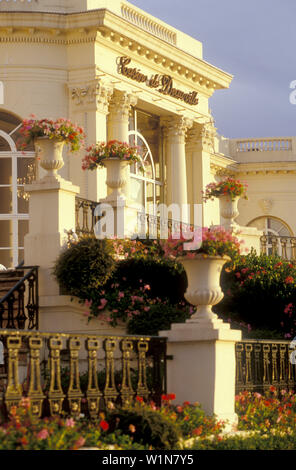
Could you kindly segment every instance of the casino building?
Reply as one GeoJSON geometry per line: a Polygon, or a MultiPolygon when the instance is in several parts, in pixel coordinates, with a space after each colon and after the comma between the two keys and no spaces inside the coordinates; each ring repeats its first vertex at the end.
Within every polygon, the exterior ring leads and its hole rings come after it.
{"type": "MultiPolygon", "coordinates": [[[[293,236],[296,231],[296,224],[290,210],[295,201],[296,148],[294,138],[231,140],[218,136],[209,107],[209,97],[231,85],[232,76],[203,59],[202,44],[129,3],[121,0],[0,0],[0,263],[6,266],[15,266],[24,259],[24,238],[29,229],[28,201],[23,184],[33,181],[37,172],[34,148],[28,148],[24,154],[18,147],[20,122],[33,113],[39,118],[53,118],[66,117],[84,127],[87,135],[87,144],[114,139],[139,145],[144,164],[128,168],[127,183],[124,189],[128,207],[136,212],[137,205],[143,205],[148,214],[156,203],[190,205],[192,211],[186,218],[192,222],[194,204],[203,204],[201,192],[207,184],[222,174],[232,174],[251,182],[249,203],[241,201],[238,222],[245,226],[251,225],[248,234],[255,235],[256,229],[293,236]]],[[[64,149],[64,166],[60,171],[61,176],[80,188],[80,197],[95,202],[104,199],[108,195],[105,169],[89,172],[80,170],[82,154],[70,154],[64,149]]],[[[207,202],[203,212],[203,225],[220,224],[219,202],[207,202]]]]}

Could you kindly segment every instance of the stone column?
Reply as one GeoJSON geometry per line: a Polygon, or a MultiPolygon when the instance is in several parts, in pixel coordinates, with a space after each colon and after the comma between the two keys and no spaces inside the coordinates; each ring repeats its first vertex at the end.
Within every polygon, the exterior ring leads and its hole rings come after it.
{"type": "Polygon", "coordinates": [[[192,167],[192,171],[189,177],[192,178],[192,204],[202,204],[203,210],[203,225],[208,226],[219,223],[219,207],[217,202],[208,201],[206,204],[203,202],[202,193],[208,183],[212,182],[214,179],[211,173],[211,156],[214,152],[214,139],[216,132],[216,130],[211,122],[201,125],[195,124],[188,133],[187,150],[191,155],[192,167]]]}
{"type": "Polygon", "coordinates": [[[166,160],[167,166],[167,177],[171,180],[167,182],[167,205],[176,204],[180,208],[182,221],[187,223],[189,218],[185,210],[181,211],[188,205],[187,182],[186,159],[185,144],[186,132],[192,125],[192,121],[184,116],[178,116],[163,121],[166,140],[166,144],[167,156],[166,160]]]}
{"type": "MultiPolygon", "coordinates": [[[[75,117],[84,128],[87,135],[87,146],[95,143],[107,140],[107,117],[109,110],[109,102],[111,98],[113,90],[111,84],[102,82],[99,78],[82,85],[70,87],[71,97],[71,112],[75,117]]],[[[103,167],[93,171],[82,172],[81,167],[81,159],[76,156],[71,159],[70,172],[69,174],[71,181],[77,182],[81,187],[82,196],[93,201],[97,201],[101,198],[107,195],[105,182],[106,178],[106,171],[103,167]]]]}
{"type": "MultiPolygon", "coordinates": [[[[115,90],[109,107],[108,126],[108,141],[113,140],[117,140],[123,142],[129,142],[129,138],[128,134],[129,128],[129,117],[131,110],[131,106],[135,106],[137,103],[137,97],[133,94],[127,91],[115,90]]],[[[127,166],[126,171],[126,180],[127,182],[123,191],[127,199],[129,198],[130,190],[129,191],[130,185],[130,168],[131,167],[127,166]]]]}

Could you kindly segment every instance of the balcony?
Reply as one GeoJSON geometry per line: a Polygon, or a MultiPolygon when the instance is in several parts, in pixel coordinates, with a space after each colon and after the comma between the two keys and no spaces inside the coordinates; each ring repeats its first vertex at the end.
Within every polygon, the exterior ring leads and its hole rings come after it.
{"type": "Polygon", "coordinates": [[[296,161],[296,141],[295,137],[279,137],[275,138],[266,138],[244,139],[227,139],[221,141],[221,150],[225,155],[229,156],[240,163],[275,162],[284,161],[296,161]]]}

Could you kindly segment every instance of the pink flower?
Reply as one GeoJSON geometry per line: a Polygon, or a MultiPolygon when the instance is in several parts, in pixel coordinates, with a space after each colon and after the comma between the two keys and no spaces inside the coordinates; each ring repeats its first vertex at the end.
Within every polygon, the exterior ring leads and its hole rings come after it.
{"type": "Polygon", "coordinates": [[[119,299],[123,298],[125,296],[124,292],[119,292],[118,295],[119,299]]]}
{"type": "Polygon", "coordinates": [[[43,440],[47,438],[48,436],[49,438],[49,434],[47,430],[48,429],[43,429],[37,434],[37,438],[41,440],[43,440]]]}
{"type": "Polygon", "coordinates": [[[81,435],[75,443],[74,446],[75,449],[79,448],[83,446],[85,442],[85,440],[81,435]]]}
{"type": "Polygon", "coordinates": [[[104,298],[103,298],[101,300],[100,298],[100,303],[101,305],[97,308],[100,310],[104,309],[108,301],[104,298]]]}
{"type": "Polygon", "coordinates": [[[66,427],[71,427],[71,428],[75,426],[75,422],[73,418],[68,418],[65,423],[66,427]]]}

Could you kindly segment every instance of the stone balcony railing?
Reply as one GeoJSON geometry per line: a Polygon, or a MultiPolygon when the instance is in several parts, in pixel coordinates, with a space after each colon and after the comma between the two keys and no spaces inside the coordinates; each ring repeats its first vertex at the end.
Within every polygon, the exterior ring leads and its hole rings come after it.
{"type": "Polygon", "coordinates": [[[265,138],[243,139],[226,139],[221,142],[222,144],[220,150],[226,155],[241,163],[271,162],[286,161],[296,161],[296,137],[278,137],[276,138],[265,138]]]}

